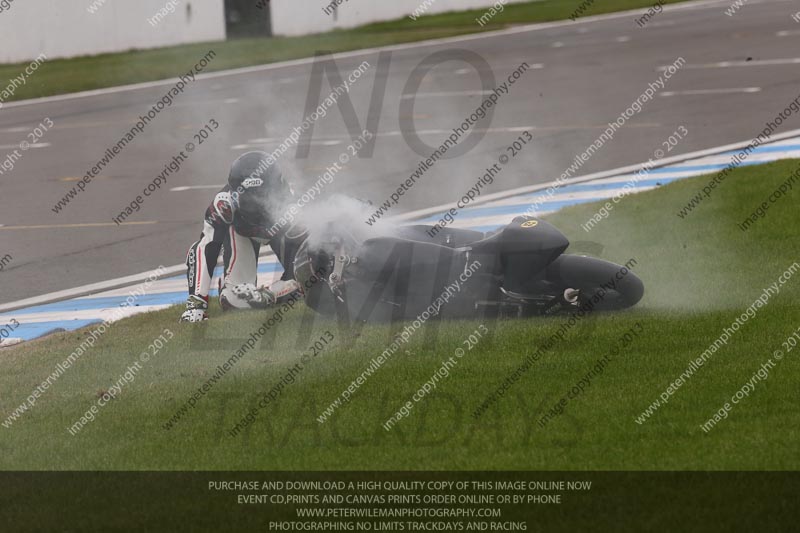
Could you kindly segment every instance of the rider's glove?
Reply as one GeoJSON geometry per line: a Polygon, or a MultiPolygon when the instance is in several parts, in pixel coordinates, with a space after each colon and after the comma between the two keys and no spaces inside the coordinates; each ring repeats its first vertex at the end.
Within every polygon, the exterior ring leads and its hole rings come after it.
{"type": "Polygon", "coordinates": [[[277,301],[277,297],[271,290],[266,287],[257,287],[252,284],[246,283],[237,285],[231,289],[234,295],[246,302],[252,308],[263,309],[275,304],[277,301]]]}
{"type": "Polygon", "coordinates": [[[181,314],[180,322],[189,322],[191,323],[200,322],[208,319],[208,304],[207,297],[203,297],[195,295],[190,295],[186,303],[186,309],[182,315],[181,314]]]}
{"type": "Polygon", "coordinates": [[[232,197],[230,192],[223,191],[217,194],[212,204],[213,208],[212,219],[230,225],[233,221],[233,212],[234,210],[232,197]]]}

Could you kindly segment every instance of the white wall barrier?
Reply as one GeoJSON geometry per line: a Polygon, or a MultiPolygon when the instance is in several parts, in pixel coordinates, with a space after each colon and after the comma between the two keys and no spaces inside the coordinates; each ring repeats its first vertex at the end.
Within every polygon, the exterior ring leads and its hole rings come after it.
{"type": "Polygon", "coordinates": [[[2,38],[0,49],[0,62],[4,63],[29,61],[44,53],[49,59],[160,47],[193,42],[225,40],[224,0],[0,0],[0,34],[2,38]]]}
{"type": "Polygon", "coordinates": [[[273,34],[287,36],[326,32],[334,29],[349,28],[373,22],[397,19],[415,14],[431,14],[472,9],[491,9],[494,5],[497,12],[507,4],[524,2],[529,0],[333,0],[271,0],[273,34]]]}

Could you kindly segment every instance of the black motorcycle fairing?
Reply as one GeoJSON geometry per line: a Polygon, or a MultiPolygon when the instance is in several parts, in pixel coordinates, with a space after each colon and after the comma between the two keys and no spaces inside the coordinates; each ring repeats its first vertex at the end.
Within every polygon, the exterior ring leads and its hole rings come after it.
{"type": "MultiPolygon", "coordinates": [[[[357,263],[348,269],[348,306],[359,320],[385,320],[416,317],[427,308],[465,271],[469,257],[468,252],[441,245],[390,237],[383,237],[365,241],[356,254],[358,258],[357,263]]],[[[480,272],[474,275],[453,298],[442,314],[452,315],[458,309],[457,300],[474,300],[474,294],[482,288],[480,272]]]]}
{"type": "Polygon", "coordinates": [[[470,245],[472,252],[480,254],[496,254],[499,258],[504,289],[513,292],[526,292],[531,283],[544,278],[545,268],[565,251],[569,244],[568,239],[557,229],[545,221],[532,217],[517,217],[500,231],[470,245]]]}
{"type": "Polygon", "coordinates": [[[519,253],[533,253],[551,256],[555,253],[560,254],[569,246],[569,240],[557,228],[545,221],[531,217],[521,216],[513,219],[511,223],[496,232],[487,234],[485,238],[467,245],[474,251],[484,253],[498,253],[502,254],[519,253]]]}
{"type": "MultiPolygon", "coordinates": [[[[348,320],[378,322],[416,318],[451,287],[448,304],[440,309],[441,316],[475,316],[474,301],[499,298],[499,282],[493,272],[497,270],[496,257],[471,254],[468,250],[393,237],[381,237],[367,240],[356,249],[348,252],[344,269],[341,298],[339,305],[329,283],[319,283],[306,290],[306,303],[320,313],[328,314],[347,312],[348,320]],[[453,291],[454,284],[465,271],[468,263],[477,269],[453,291]]],[[[335,259],[333,254],[320,251],[310,253],[305,243],[298,252],[298,260],[295,265],[295,274],[299,282],[311,278],[312,272],[319,272],[327,281],[332,272],[335,259]]]]}

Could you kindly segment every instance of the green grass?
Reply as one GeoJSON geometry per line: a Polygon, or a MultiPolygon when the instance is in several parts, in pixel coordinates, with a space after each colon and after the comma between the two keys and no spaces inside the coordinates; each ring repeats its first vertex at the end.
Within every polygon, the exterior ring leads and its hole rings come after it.
{"type": "MultiPolygon", "coordinates": [[[[373,375],[329,421],[320,425],[315,419],[388,343],[388,326],[367,327],[359,336],[339,331],[333,322],[301,323],[306,311],[298,308],[277,327],[275,345],[246,355],[171,431],[161,427],[242,341],[212,345],[216,337],[246,338],[265,319],[262,313],[216,314],[209,323],[197,326],[178,325],[179,307],[120,321],[10,429],[0,427],[0,469],[110,469],[225,470],[518,469],[525,470],[796,469],[800,416],[794,406],[800,367],[793,352],[716,429],[705,435],[699,427],[741,387],[799,325],[800,276],[794,279],[647,422],[639,426],[633,420],[776,278],[800,257],[796,206],[792,197],[780,201],[746,234],[735,226],[798,166],[796,160],[739,169],[686,221],[674,214],[708,178],[689,179],[624,199],[604,221],[588,235],[579,228],[597,209],[596,203],[568,208],[549,218],[574,239],[604,243],[602,257],[622,263],[633,257],[647,290],[644,300],[631,312],[593,316],[581,322],[510,389],[508,393],[476,422],[469,415],[521,362],[526,355],[560,326],[561,319],[508,320],[488,325],[492,335],[463,357],[430,398],[421,402],[389,433],[380,425],[429,378],[478,325],[474,322],[451,322],[434,331],[418,331],[404,352],[396,355],[373,375]],[[262,391],[270,389],[325,329],[335,333],[334,346],[310,362],[297,379],[242,435],[226,435],[262,391]],[[166,327],[176,336],[77,437],[66,431],[166,327]],[[644,332],[597,376],[583,396],[569,402],[565,412],[543,428],[535,426],[545,407],[557,401],[637,322],[644,332]]],[[[0,416],[3,420],[80,343],[86,332],[72,332],[30,343],[0,353],[0,416]]]]}
{"type": "MultiPolygon", "coordinates": [[[[54,60],[44,63],[8,101],[47,96],[175,77],[185,73],[211,49],[218,54],[204,72],[209,72],[313,56],[320,51],[339,52],[500,29],[510,25],[567,19],[582,2],[575,0],[544,0],[546,1],[511,5],[481,28],[475,21],[485,10],[477,10],[428,16],[413,21],[409,18],[369,25],[353,29],[301,37],[253,38],[185,45],[155,49],[54,60]]],[[[605,0],[593,4],[583,16],[651,6],[654,0],[605,0]]],[[[0,80],[9,80],[20,75],[29,63],[0,64],[0,80]]],[[[682,0],[667,0],[668,4],[682,0]]]]}

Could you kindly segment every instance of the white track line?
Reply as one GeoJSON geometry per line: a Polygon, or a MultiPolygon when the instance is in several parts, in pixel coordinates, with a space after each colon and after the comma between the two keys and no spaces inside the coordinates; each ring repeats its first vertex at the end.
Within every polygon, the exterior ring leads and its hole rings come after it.
{"type": "Polygon", "coordinates": [[[21,338],[0,338],[0,348],[4,348],[16,345],[21,343],[25,341],[21,338]]]}
{"type": "MultiPolygon", "coordinates": [[[[581,125],[567,124],[559,126],[537,126],[533,125],[486,128],[474,128],[470,131],[478,133],[519,133],[531,130],[542,131],[564,131],[598,129],[602,130],[607,128],[608,124],[597,124],[581,125]]],[[[281,144],[286,138],[276,137],[250,139],[245,143],[232,145],[230,149],[237,150],[246,149],[266,144],[281,144]]],[[[336,140],[336,144],[341,144],[341,141],[349,141],[353,139],[346,134],[334,136],[319,136],[309,142],[314,146],[336,140]]],[[[439,135],[452,133],[453,129],[425,129],[414,131],[418,135],[439,135]]],[[[405,134],[399,130],[376,132],[375,137],[398,137],[405,134]]],[[[630,124],[629,128],[651,128],[662,127],[660,123],[647,123],[630,124]]]]}
{"type": "Polygon", "coordinates": [[[709,89],[686,90],[680,91],[667,91],[659,93],[661,97],[667,97],[689,95],[729,94],[740,93],[756,93],[762,90],[760,87],[747,87],[745,88],[731,88],[709,89]]]}
{"type": "Polygon", "coordinates": [[[409,94],[405,94],[401,96],[401,100],[405,100],[418,98],[435,97],[467,96],[480,96],[492,94],[494,91],[486,91],[477,90],[473,91],[462,91],[440,92],[419,93],[409,94]]]}
{"type": "MultiPolygon", "coordinates": [[[[0,145],[0,150],[8,150],[21,149],[19,143],[15,144],[0,145]]],[[[51,143],[38,143],[34,144],[29,144],[28,147],[30,149],[34,149],[43,148],[51,146],[51,143]]]]}
{"type": "MultiPolygon", "coordinates": [[[[724,61],[701,64],[686,64],[681,68],[688,69],[703,69],[722,68],[743,67],[766,66],[772,66],[794,64],[800,64],[800,58],[779,58],[775,59],[740,61],[724,61]]],[[[660,71],[664,71],[670,66],[661,66],[656,70],[660,71]]]]}
{"type": "Polygon", "coordinates": [[[168,189],[173,192],[181,192],[189,190],[194,190],[217,189],[221,189],[225,184],[219,184],[215,185],[207,185],[185,186],[179,186],[168,189]]]}
{"type": "MultiPolygon", "coordinates": [[[[158,305],[138,305],[126,307],[111,306],[107,308],[102,308],[78,310],[71,310],[69,313],[70,320],[90,320],[97,319],[101,320],[110,319],[114,317],[125,318],[136,315],[142,312],[157,311],[168,307],[171,305],[160,304],[158,305]]],[[[0,314],[0,322],[7,323],[13,319],[17,320],[21,324],[35,324],[45,322],[49,322],[64,321],[64,310],[56,310],[37,313],[28,313],[20,315],[15,315],[12,313],[5,315],[0,314]]],[[[183,290],[186,290],[185,281],[183,290]]]]}

